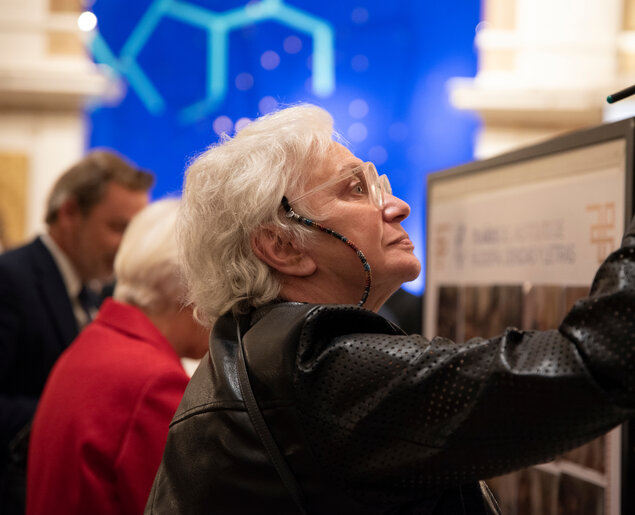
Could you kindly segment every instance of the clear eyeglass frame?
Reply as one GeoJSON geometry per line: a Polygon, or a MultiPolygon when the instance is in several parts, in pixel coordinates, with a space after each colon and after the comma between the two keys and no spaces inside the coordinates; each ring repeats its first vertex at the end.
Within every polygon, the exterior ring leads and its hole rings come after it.
{"type": "Polygon", "coordinates": [[[388,178],[385,173],[380,176],[375,166],[372,162],[365,162],[343,175],[335,177],[317,186],[297,197],[289,201],[289,205],[299,201],[313,194],[337,183],[358,175],[360,171],[363,173],[365,184],[367,187],[369,197],[374,206],[383,211],[385,204],[385,194],[392,194],[392,189],[388,178]]]}

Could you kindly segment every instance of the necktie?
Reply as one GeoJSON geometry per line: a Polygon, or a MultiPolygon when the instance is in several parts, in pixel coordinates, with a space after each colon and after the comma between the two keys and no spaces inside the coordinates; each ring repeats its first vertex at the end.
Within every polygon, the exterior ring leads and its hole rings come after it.
{"type": "Polygon", "coordinates": [[[83,285],[78,295],[78,300],[80,304],[87,316],[89,321],[91,321],[93,317],[93,313],[98,309],[99,305],[99,301],[98,297],[91,289],[84,285],[83,285]]]}

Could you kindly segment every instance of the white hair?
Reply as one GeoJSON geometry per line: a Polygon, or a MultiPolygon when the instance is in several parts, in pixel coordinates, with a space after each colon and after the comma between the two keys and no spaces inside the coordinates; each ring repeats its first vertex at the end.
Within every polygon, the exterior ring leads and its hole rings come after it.
{"type": "MultiPolygon", "coordinates": [[[[279,295],[281,284],[267,265],[258,259],[251,249],[251,237],[256,229],[267,225],[289,233],[301,246],[312,233],[308,228],[286,218],[281,208],[281,200],[284,195],[290,198],[303,188],[314,170],[319,167],[329,152],[334,137],[333,120],[328,112],[313,105],[297,105],[261,117],[240,130],[233,138],[226,137],[198,157],[187,170],[182,204],[177,225],[177,233],[190,300],[194,304],[197,320],[209,326],[216,317],[230,310],[239,313],[274,300],[279,295]]],[[[303,211],[303,215],[317,219],[314,213],[303,211]]]]}
{"type": "Polygon", "coordinates": [[[125,231],[114,262],[114,269],[117,282],[113,296],[115,300],[134,305],[149,313],[158,313],[185,303],[185,283],[181,273],[175,230],[176,221],[180,200],[172,198],[153,202],[140,211],[132,220],[125,231]]]}

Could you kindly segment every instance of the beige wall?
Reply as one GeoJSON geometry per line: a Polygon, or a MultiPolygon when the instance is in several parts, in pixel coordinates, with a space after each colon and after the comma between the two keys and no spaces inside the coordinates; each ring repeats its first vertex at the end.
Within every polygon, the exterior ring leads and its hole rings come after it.
{"type": "Polygon", "coordinates": [[[83,104],[91,98],[115,95],[117,86],[110,84],[85,54],[83,38],[91,35],[81,33],[77,25],[77,18],[81,10],[81,0],[0,0],[0,171],[3,177],[0,195],[0,211],[5,227],[4,236],[9,245],[16,245],[43,229],[43,206],[50,186],[63,170],[82,155],[85,136],[83,117],[83,104]]]}
{"type": "Polygon", "coordinates": [[[607,95],[635,83],[635,0],[482,0],[482,22],[479,26],[475,40],[479,56],[478,74],[474,79],[455,78],[450,82],[451,101],[457,108],[479,112],[484,125],[477,137],[474,151],[477,158],[486,157],[549,138],[561,133],[635,115],[635,100],[624,100],[610,107],[605,100],[607,95]]]}

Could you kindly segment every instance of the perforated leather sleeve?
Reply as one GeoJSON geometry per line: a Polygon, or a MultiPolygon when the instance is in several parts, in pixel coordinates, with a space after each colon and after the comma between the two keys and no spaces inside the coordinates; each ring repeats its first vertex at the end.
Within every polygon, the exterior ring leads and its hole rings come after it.
{"type": "Polygon", "coordinates": [[[294,381],[295,393],[314,456],[333,479],[361,497],[390,502],[412,498],[477,479],[490,477],[547,460],[600,434],[635,414],[635,236],[624,239],[624,247],[610,256],[597,273],[590,296],[575,305],[557,331],[525,332],[512,328],[495,338],[456,343],[439,337],[430,341],[418,335],[405,336],[378,315],[360,309],[342,306],[317,306],[308,316],[301,335],[294,381]]]}

